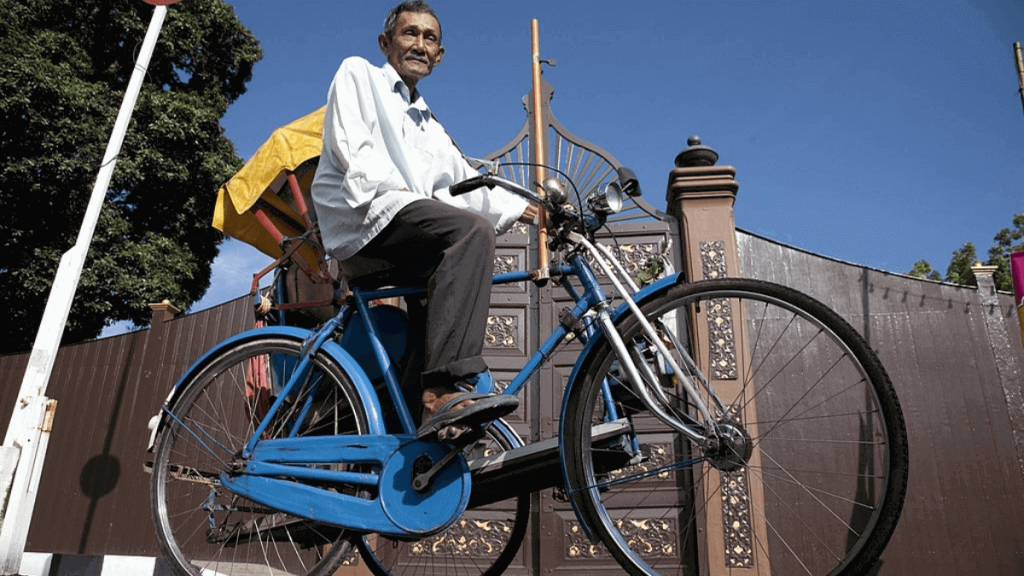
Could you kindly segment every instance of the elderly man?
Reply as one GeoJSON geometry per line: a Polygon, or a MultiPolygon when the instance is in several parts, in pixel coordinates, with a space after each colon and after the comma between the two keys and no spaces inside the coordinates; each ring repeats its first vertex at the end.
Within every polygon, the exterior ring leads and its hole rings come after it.
{"type": "Polygon", "coordinates": [[[324,124],[322,156],[311,188],[325,245],[354,284],[367,277],[386,277],[389,282],[427,285],[426,303],[408,301],[414,341],[421,346],[422,377],[404,380],[405,396],[420,396],[424,409],[417,437],[451,439],[472,426],[503,416],[518,407],[516,397],[471,395],[460,390],[460,384],[473,384],[479,377],[489,377],[482,355],[493,268],[495,237],[519,219],[532,222],[536,209],[505,190],[481,190],[453,198],[448,187],[476,173],[429,109],[416,85],[442,61],[441,26],[432,9],[423,1],[412,0],[391,9],[377,43],[388,61],[380,68],[358,57],[344,59],[330,87],[324,124]]]}

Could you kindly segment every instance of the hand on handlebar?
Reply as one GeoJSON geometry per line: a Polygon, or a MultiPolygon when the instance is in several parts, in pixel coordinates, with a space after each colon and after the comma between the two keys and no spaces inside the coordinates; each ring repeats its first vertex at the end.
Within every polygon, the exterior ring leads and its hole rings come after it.
{"type": "Polygon", "coordinates": [[[519,221],[525,224],[532,225],[537,225],[537,217],[540,209],[535,205],[529,204],[519,218],[519,221]]]}

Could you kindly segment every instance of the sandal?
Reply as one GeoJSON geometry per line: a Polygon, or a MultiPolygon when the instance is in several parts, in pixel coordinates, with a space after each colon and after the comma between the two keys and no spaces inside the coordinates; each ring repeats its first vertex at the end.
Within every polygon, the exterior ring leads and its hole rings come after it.
{"type": "Polygon", "coordinates": [[[435,413],[425,422],[421,425],[417,432],[417,439],[423,440],[436,434],[444,439],[451,439],[461,434],[439,434],[447,427],[459,427],[466,428],[489,422],[513,412],[519,406],[519,401],[516,396],[508,395],[497,395],[466,392],[450,399],[437,409],[435,413]],[[453,409],[465,401],[473,401],[467,406],[460,409],[453,409]]]}

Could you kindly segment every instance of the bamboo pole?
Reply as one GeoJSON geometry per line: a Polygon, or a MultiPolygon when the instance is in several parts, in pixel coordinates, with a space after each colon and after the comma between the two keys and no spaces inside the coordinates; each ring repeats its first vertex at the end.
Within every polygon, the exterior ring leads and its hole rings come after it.
{"type": "MultiPolygon", "coordinates": [[[[539,196],[545,196],[545,192],[540,184],[546,178],[546,169],[545,124],[542,109],[541,67],[539,40],[539,24],[537,19],[531,19],[532,58],[532,94],[533,116],[533,136],[531,144],[534,151],[534,157],[536,180],[539,196]]],[[[547,224],[547,213],[541,206],[538,216],[538,269],[535,273],[535,280],[544,279],[549,277],[548,267],[549,263],[547,224]]]]}

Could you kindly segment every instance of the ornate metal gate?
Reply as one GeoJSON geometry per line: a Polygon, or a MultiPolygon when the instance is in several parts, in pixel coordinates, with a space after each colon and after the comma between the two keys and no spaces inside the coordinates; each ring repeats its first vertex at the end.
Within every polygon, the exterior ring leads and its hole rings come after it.
{"type": "MultiPolygon", "coordinates": [[[[499,383],[511,381],[541,338],[554,330],[561,309],[570,304],[561,290],[531,285],[498,286],[493,293],[485,347],[486,360],[499,383]]],[[[602,547],[592,545],[580,528],[569,504],[558,498],[555,490],[547,489],[533,496],[534,512],[528,537],[518,559],[508,570],[507,574],[549,574],[559,572],[621,573],[621,568],[602,547]]],[[[548,166],[559,169],[561,175],[547,171],[547,175],[571,179],[582,193],[615,178],[620,163],[607,151],[572,134],[556,121],[550,107],[554,89],[542,79],[542,125],[548,130],[544,140],[548,166]]],[[[532,443],[556,436],[563,391],[580,348],[578,344],[570,344],[559,352],[526,389],[519,411],[508,418],[522,437],[532,443]]],[[[628,268],[645,269],[654,258],[678,240],[678,230],[673,219],[638,198],[630,198],[624,210],[612,220],[617,255],[628,268]]],[[[533,108],[531,98],[523,97],[528,115],[523,127],[508,144],[489,155],[488,159],[502,162],[502,176],[525,185],[536,183],[536,172],[532,164],[537,155],[531,144],[537,141],[533,134],[533,108]]],[[[538,261],[537,240],[532,229],[520,225],[499,239],[495,265],[497,271],[535,268],[538,261]]],[[[678,535],[662,533],[661,526],[652,526],[641,537],[655,540],[678,539],[678,535]]]]}

